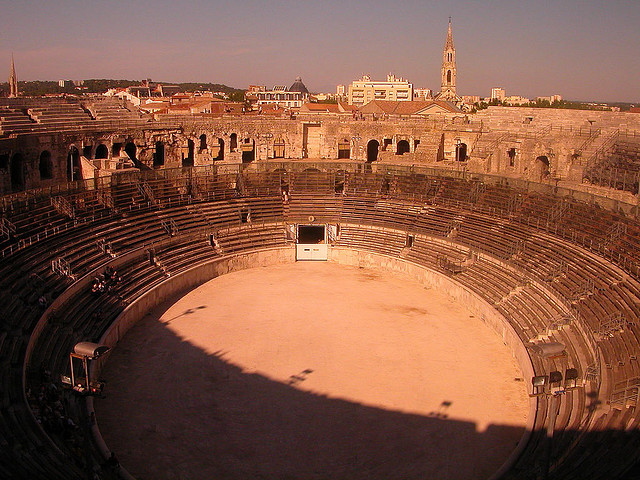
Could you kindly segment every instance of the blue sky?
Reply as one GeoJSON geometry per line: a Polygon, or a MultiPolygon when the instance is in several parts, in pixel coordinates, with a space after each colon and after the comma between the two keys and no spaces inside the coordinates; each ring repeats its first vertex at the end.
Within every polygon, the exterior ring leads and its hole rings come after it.
{"type": "Polygon", "coordinates": [[[350,1],[318,0],[314,1],[200,0],[60,1],[0,0],[0,59],[5,58],[6,76],[13,51],[19,80],[47,80],[99,78],[151,79],[170,82],[200,81],[222,83],[243,89],[250,84],[291,84],[298,74],[311,91],[335,91],[335,84],[346,84],[366,73],[383,80],[389,71],[409,79],[416,86],[439,90],[442,53],[449,15],[453,18],[454,42],[457,50],[458,92],[462,94],[488,96],[492,87],[501,86],[510,94],[532,97],[559,93],[567,99],[640,102],[640,0],[506,1],[350,1]]]}

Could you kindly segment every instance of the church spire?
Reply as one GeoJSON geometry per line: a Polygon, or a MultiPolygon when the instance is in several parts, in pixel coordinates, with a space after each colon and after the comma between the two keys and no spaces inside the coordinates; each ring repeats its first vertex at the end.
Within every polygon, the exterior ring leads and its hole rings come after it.
{"type": "Polygon", "coordinates": [[[449,17],[447,36],[443,51],[443,59],[441,73],[441,90],[436,99],[451,101],[456,103],[460,100],[456,92],[456,78],[457,74],[456,61],[456,53],[453,40],[451,18],[449,17]]]}
{"type": "Polygon", "coordinates": [[[11,68],[10,72],[9,79],[10,97],[12,98],[18,96],[18,85],[17,78],[15,70],[14,58],[12,53],[11,62],[11,68]]]}
{"type": "Polygon", "coordinates": [[[455,49],[453,41],[452,32],[451,17],[449,17],[449,19],[447,37],[444,48],[445,52],[448,50],[454,50],[455,52],[455,49]]]}

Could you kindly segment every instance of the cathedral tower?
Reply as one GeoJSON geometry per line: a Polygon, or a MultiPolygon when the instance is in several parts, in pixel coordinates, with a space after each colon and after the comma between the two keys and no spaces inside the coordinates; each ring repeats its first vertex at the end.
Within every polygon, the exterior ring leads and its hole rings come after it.
{"type": "Polygon", "coordinates": [[[13,98],[18,96],[18,87],[17,78],[15,70],[14,59],[12,54],[11,63],[11,68],[9,77],[8,81],[10,90],[9,98],[13,98]]]}
{"type": "Polygon", "coordinates": [[[457,73],[455,57],[456,54],[452,36],[451,17],[449,17],[449,20],[447,36],[443,52],[443,60],[441,72],[441,90],[437,97],[438,100],[445,100],[455,102],[460,100],[456,92],[456,79],[457,73]]]}

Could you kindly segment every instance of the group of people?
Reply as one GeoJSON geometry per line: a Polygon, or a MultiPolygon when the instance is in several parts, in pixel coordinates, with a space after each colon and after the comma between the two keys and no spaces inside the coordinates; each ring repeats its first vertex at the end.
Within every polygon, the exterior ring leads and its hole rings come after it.
{"type": "MultiPolygon", "coordinates": [[[[44,428],[47,433],[61,440],[66,445],[76,466],[89,473],[91,480],[101,480],[107,478],[116,478],[121,466],[113,451],[107,459],[99,463],[92,459],[88,449],[87,435],[77,417],[75,422],[70,412],[77,411],[79,406],[73,404],[73,399],[53,381],[51,373],[44,361],[40,366],[40,380],[38,388],[26,388],[26,397],[38,423],[44,428]]],[[[95,413],[91,411],[86,426],[90,428],[95,424],[95,413]]]]}
{"type": "Polygon", "coordinates": [[[91,288],[91,293],[96,296],[100,295],[106,292],[110,292],[116,285],[122,281],[122,277],[118,274],[117,270],[110,266],[107,266],[103,274],[95,277],[91,288]]]}

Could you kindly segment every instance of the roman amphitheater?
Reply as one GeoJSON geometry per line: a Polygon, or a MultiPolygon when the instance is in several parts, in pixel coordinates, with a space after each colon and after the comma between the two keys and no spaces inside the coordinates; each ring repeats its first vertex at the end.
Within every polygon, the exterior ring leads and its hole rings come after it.
{"type": "Polygon", "coordinates": [[[0,102],[1,393],[0,477],[14,479],[159,478],[595,479],[638,478],[639,421],[635,413],[640,385],[640,236],[638,192],[640,169],[640,116],[628,113],[491,107],[473,115],[354,117],[314,114],[275,118],[257,115],[180,116],[151,120],[111,99],[10,99],[0,102]]]}

